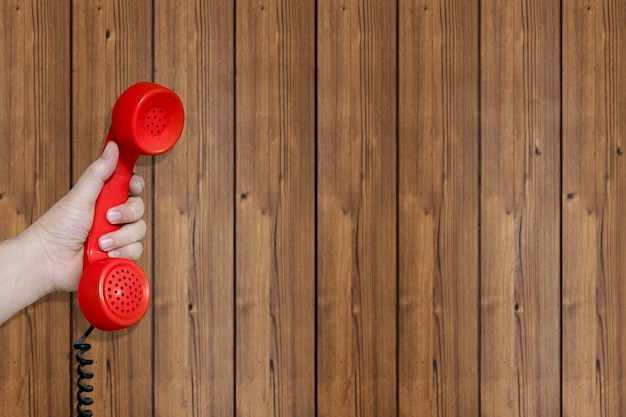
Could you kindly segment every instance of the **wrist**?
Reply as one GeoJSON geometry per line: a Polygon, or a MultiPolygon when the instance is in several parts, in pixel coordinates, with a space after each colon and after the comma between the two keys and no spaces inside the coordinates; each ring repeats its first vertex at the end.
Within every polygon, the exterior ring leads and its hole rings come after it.
{"type": "Polygon", "coordinates": [[[46,248],[46,240],[43,232],[40,228],[37,221],[14,239],[18,239],[18,244],[21,249],[21,253],[29,254],[30,262],[28,268],[28,273],[33,282],[31,283],[40,291],[40,297],[56,291],[55,280],[55,272],[52,266],[54,264],[46,248]]]}
{"type": "Polygon", "coordinates": [[[0,324],[22,309],[28,306],[50,292],[50,283],[46,269],[45,262],[41,262],[41,245],[34,236],[33,231],[25,232],[8,240],[0,242],[0,324]]]}

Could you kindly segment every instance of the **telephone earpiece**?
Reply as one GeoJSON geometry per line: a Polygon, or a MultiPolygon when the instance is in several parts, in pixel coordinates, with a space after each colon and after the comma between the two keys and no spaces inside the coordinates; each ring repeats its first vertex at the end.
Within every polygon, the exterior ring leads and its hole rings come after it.
{"type": "Polygon", "coordinates": [[[78,304],[85,318],[96,328],[106,331],[118,330],[134,325],[146,314],[149,305],[150,288],[147,276],[137,263],[131,260],[119,258],[109,258],[107,253],[99,249],[98,240],[103,234],[119,229],[121,226],[110,224],[106,218],[106,213],[109,208],[124,203],[128,197],[128,188],[136,160],[142,155],[160,155],[171,149],[178,140],[183,130],[184,112],[180,98],[171,90],[151,82],[140,82],[130,87],[120,95],[112,110],[111,124],[106,142],[115,141],[120,151],[118,163],[114,173],[105,184],[96,202],[93,225],[85,245],[83,273],[80,280],[78,290],[78,304]]]}

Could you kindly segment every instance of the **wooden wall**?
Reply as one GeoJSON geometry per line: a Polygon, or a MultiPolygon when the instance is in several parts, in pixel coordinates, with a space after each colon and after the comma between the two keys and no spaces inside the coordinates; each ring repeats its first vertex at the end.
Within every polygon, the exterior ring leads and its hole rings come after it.
{"type": "MultiPolygon", "coordinates": [[[[101,150],[115,97],[135,81],[152,80],[176,90],[185,104],[187,117],[183,138],[170,154],[141,160],[136,170],[145,176],[148,231],[141,263],[151,278],[154,296],[147,318],[129,331],[93,334],[95,416],[460,416],[623,416],[626,409],[626,284],[626,161],[626,3],[621,0],[72,0],[9,0],[0,3],[0,238],[5,239],[24,229],[64,194],[101,150]]],[[[87,327],[72,295],[55,294],[22,311],[0,329],[0,415],[73,416],[75,385],[72,343],[87,327]]]]}

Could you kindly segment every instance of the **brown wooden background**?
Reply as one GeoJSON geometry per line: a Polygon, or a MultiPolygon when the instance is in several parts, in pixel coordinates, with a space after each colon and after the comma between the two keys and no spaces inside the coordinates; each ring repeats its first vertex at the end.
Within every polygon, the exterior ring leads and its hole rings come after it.
{"type": "MultiPolygon", "coordinates": [[[[145,176],[148,231],[141,263],[152,278],[154,298],[147,318],[131,330],[114,333],[94,332],[90,354],[96,361],[94,416],[548,416],[626,416],[626,156],[626,3],[622,0],[4,0],[0,1],[0,238],[16,235],[61,197],[101,150],[115,97],[135,81],[152,80],[177,90],[186,105],[187,121],[184,137],[169,155],[142,159],[137,170],[145,176]]],[[[70,295],[55,294],[22,311],[0,329],[0,406],[5,416],[74,416],[74,363],[71,343],[88,327],[70,295]]]]}

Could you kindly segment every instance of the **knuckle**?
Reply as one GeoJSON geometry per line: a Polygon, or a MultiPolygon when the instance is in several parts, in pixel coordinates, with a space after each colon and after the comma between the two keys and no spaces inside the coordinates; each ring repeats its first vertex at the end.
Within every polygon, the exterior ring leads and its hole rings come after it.
{"type": "Polygon", "coordinates": [[[140,174],[133,174],[133,175],[130,182],[131,193],[135,195],[140,194],[143,189],[145,185],[145,182],[143,178],[140,174]]]}
{"type": "Polygon", "coordinates": [[[120,231],[122,234],[122,238],[124,242],[128,245],[132,244],[139,241],[144,237],[147,230],[147,226],[145,222],[146,221],[140,220],[134,223],[128,224],[121,228],[120,231]]]}
{"type": "Polygon", "coordinates": [[[136,260],[142,255],[143,251],[143,246],[141,242],[138,242],[134,245],[135,247],[133,251],[133,259],[136,260]]]}
{"type": "Polygon", "coordinates": [[[122,244],[123,245],[127,245],[132,242],[132,231],[128,226],[130,225],[124,225],[124,226],[120,228],[118,232],[120,236],[119,240],[122,244]]]}
{"type": "Polygon", "coordinates": [[[126,205],[126,208],[125,208],[127,219],[130,221],[137,218],[137,208],[133,201],[129,200],[126,205]]]}
{"type": "Polygon", "coordinates": [[[137,222],[138,233],[137,240],[138,240],[142,239],[145,235],[147,230],[147,225],[143,219],[142,219],[137,222]]]}
{"type": "Polygon", "coordinates": [[[127,214],[130,220],[138,220],[143,216],[145,208],[144,204],[142,199],[138,197],[130,197],[127,206],[127,214]]]}
{"type": "Polygon", "coordinates": [[[141,255],[143,251],[143,246],[140,242],[136,242],[129,245],[124,248],[124,254],[128,259],[137,260],[141,255]]]}
{"type": "Polygon", "coordinates": [[[143,252],[143,245],[139,242],[134,242],[119,249],[120,253],[120,257],[133,260],[137,260],[143,252]]]}

